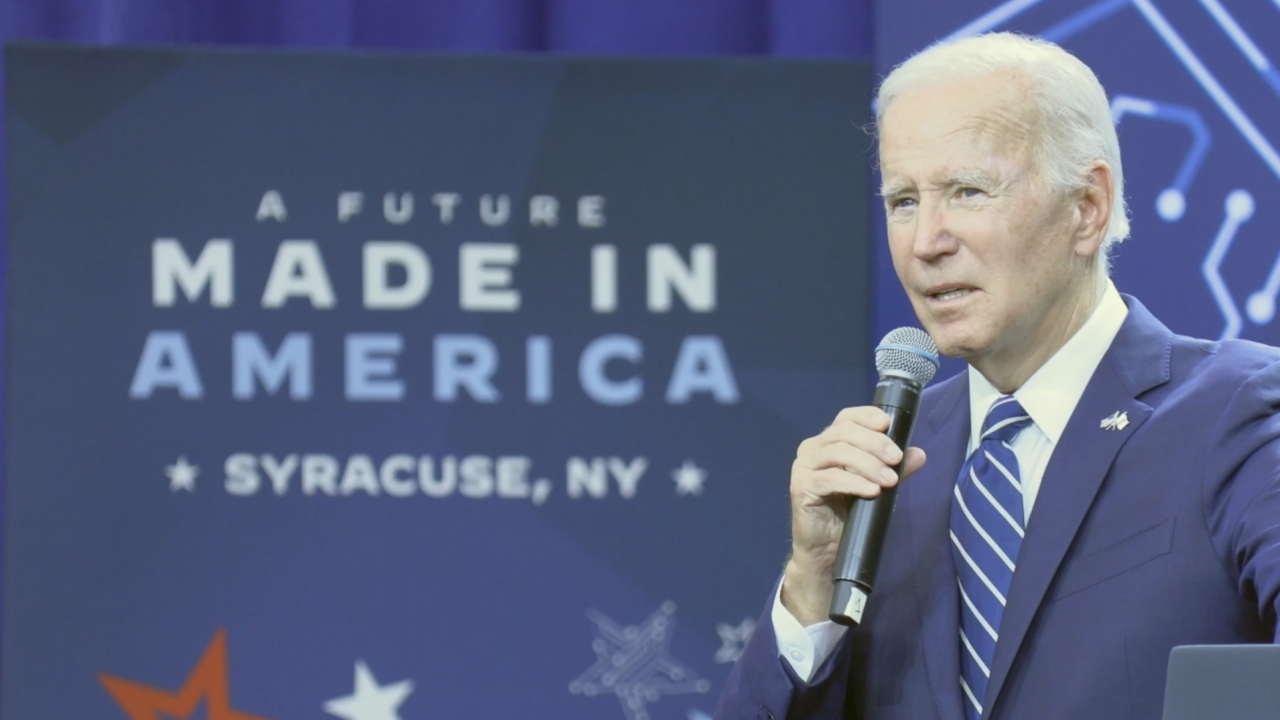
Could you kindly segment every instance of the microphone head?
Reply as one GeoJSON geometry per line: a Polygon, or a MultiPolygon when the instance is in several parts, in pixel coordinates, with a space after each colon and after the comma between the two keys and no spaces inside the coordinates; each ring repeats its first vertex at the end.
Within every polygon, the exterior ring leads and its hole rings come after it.
{"type": "Polygon", "coordinates": [[[921,329],[913,327],[901,327],[888,333],[877,347],[875,353],[875,362],[877,370],[882,377],[887,375],[892,376],[903,377],[916,383],[923,387],[933,378],[939,367],[938,348],[930,336],[921,329]]]}

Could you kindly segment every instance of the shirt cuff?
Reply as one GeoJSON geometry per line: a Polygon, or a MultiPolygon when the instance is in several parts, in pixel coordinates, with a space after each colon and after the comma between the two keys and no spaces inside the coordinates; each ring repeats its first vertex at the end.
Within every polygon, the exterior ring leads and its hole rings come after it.
{"type": "Polygon", "coordinates": [[[848,628],[828,620],[804,627],[781,602],[782,580],[777,585],[771,613],[771,618],[780,655],[790,664],[796,675],[807,683],[812,677],[815,671],[825,661],[848,628]]]}

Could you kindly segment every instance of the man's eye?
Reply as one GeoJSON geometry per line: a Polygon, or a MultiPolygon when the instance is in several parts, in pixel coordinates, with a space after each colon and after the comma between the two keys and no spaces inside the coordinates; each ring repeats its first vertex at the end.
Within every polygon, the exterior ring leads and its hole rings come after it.
{"type": "Polygon", "coordinates": [[[914,207],[916,202],[914,198],[895,198],[890,201],[890,207],[894,209],[914,207]]]}
{"type": "Polygon", "coordinates": [[[969,187],[964,187],[959,190],[959,195],[965,198],[976,198],[985,194],[983,191],[977,188],[969,187]]]}

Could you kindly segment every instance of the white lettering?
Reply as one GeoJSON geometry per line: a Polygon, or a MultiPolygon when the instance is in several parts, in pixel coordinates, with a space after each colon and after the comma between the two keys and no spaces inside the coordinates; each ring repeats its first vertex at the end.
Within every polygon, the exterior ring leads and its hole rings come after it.
{"type": "Polygon", "coordinates": [[[287,219],[287,211],[281,194],[275,190],[269,190],[264,193],[256,213],[256,221],[262,222],[268,219],[273,219],[280,223],[287,219]]]}
{"type": "Polygon", "coordinates": [[[356,191],[346,191],[339,194],[337,202],[337,217],[340,223],[347,223],[354,216],[362,212],[363,208],[364,193],[356,191]]]}
{"type": "Polygon", "coordinates": [[[311,240],[286,240],[279,245],[262,299],[262,306],[268,308],[280,308],[292,297],[304,297],[309,299],[314,308],[330,309],[337,303],[317,244],[311,240]]]}
{"type": "Polygon", "coordinates": [[[619,486],[619,494],[625,498],[631,498],[635,496],[638,483],[647,468],[647,459],[643,457],[634,458],[630,463],[624,462],[622,458],[610,457],[607,463],[609,471],[619,486]]]}
{"type": "Polygon", "coordinates": [[[224,469],[226,476],[224,487],[229,494],[240,496],[249,496],[256,493],[260,485],[260,479],[256,470],[256,459],[252,454],[238,453],[228,457],[224,465],[224,469]]]}
{"type": "Polygon", "coordinates": [[[177,239],[159,238],[152,243],[153,306],[168,307],[176,303],[176,288],[180,286],[187,301],[195,302],[203,292],[206,286],[210,286],[210,304],[214,307],[230,307],[233,301],[233,241],[226,239],[215,239],[207,242],[193,265],[177,239]]]}
{"type": "Polygon", "coordinates": [[[382,310],[410,308],[420,303],[428,294],[432,280],[431,266],[427,254],[414,244],[400,241],[369,241],[363,245],[363,299],[365,308],[382,310]],[[389,286],[389,270],[393,265],[404,269],[405,281],[397,287],[389,286]]]}
{"type": "Polygon", "coordinates": [[[579,457],[572,457],[568,460],[566,472],[568,496],[575,499],[580,498],[584,492],[595,498],[602,498],[607,495],[608,489],[605,460],[601,458],[594,458],[589,462],[579,457]]]}
{"type": "Polygon", "coordinates": [[[476,455],[463,458],[459,467],[459,475],[461,479],[459,487],[459,493],[466,497],[479,499],[487,497],[493,493],[495,484],[492,469],[492,459],[486,456],[476,455]]]}
{"type": "Polygon", "coordinates": [[[464,243],[459,250],[460,275],[459,280],[461,309],[468,311],[488,311],[509,312],[518,310],[520,306],[520,292],[510,287],[512,279],[511,266],[515,266],[519,256],[518,247],[513,244],[494,244],[464,243]]]}
{"type": "Polygon", "coordinates": [[[616,246],[610,245],[597,245],[592,248],[592,269],[591,274],[592,288],[592,310],[597,313],[611,313],[617,310],[617,253],[616,246]]]}
{"type": "Polygon", "coordinates": [[[407,223],[414,216],[414,198],[412,193],[404,193],[400,196],[398,206],[395,193],[385,193],[383,206],[384,212],[384,218],[390,223],[399,225],[407,223]]]}
{"type": "Polygon", "coordinates": [[[494,198],[488,194],[484,194],[480,200],[480,214],[482,222],[488,226],[495,227],[503,225],[508,221],[510,214],[510,198],[506,195],[500,195],[495,203],[494,198]]]}
{"type": "Polygon", "coordinates": [[[647,271],[648,307],[651,312],[667,312],[671,310],[673,288],[693,312],[712,312],[716,306],[715,247],[707,244],[699,244],[692,247],[690,265],[685,265],[677,251],[670,245],[653,245],[648,248],[648,266],[647,271]]]}
{"type": "Polygon", "coordinates": [[[606,219],[604,214],[605,198],[601,196],[581,196],[578,202],[578,222],[581,227],[592,228],[599,228],[606,226],[606,219]]]}
{"type": "Polygon", "coordinates": [[[551,227],[558,225],[558,216],[559,204],[555,197],[543,195],[535,195],[530,198],[529,211],[530,226],[536,226],[541,225],[551,227]]]}
{"type": "Polygon", "coordinates": [[[353,455],[348,460],[340,482],[340,490],[342,494],[348,496],[358,491],[362,491],[372,496],[378,495],[380,491],[378,483],[378,478],[371,458],[367,455],[353,455]]]}
{"type": "Polygon", "coordinates": [[[336,482],[339,470],[339,464],[333,456],[309,454],[303,457],[302,466],[302,488],[305,495],[313,495],[318,491],[329,496],[337,496],[337,489],[336,482]]]}
{"type": "Polygon", "coordinates": [[[386,459],[382,464],[379,471],[379,477],[382,489],[389,495],[395,497],[407,497],[413,495],[417,489],[414,480],[402,476],[413,472],[417,463],[411,455],[397,454],[386,459]]]}
{"type": "Polygon", "coordinates": [[[432,203],[440,208],[440,220],[442,224],[450,224],[454,218],[454,211],[456,207],[461,201],[461,196],[456,193],[435,193],[432,198],[432,203]]]}
{"type": "Polygon", "coordinates": [[[285,457],[283,462],[279,462],[271,455],[262,455],[261,461],[262,470],[267,474],[276,495],[281,496],[286,494],[289,480],[293,473],[299,466],[299,457],[292,454],[285,457]]]}

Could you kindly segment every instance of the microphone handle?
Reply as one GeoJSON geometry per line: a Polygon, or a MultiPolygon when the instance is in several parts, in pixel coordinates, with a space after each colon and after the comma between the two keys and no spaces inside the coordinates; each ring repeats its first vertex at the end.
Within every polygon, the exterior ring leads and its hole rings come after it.
{"type": "MultiPolygon", "coordinates": [[[[834,592],[829,610],[829,619],[843,625],[852,626],[860,623],[867,599],[872,591],[887,528],[895,504],[897,485],[892,488],[884,488],[878,497],[872,499],[854,498],[842,534],[833,575],[834,592]]],[[[909,444],[920,402],[921,387],[905,378],[890,376],[882,378],[877,384],[873,404],[889,414],[890,422],[886,434],[904,453],[909,444]]],[[[900,474],[902,462],[892,469],[900,474]]]]}

